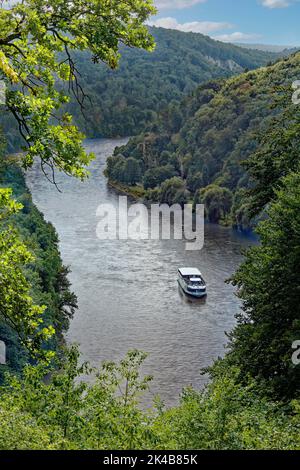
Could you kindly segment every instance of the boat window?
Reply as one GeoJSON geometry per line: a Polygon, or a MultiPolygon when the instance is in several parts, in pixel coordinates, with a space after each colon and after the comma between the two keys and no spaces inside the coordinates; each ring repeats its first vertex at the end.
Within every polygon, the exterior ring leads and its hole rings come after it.
{"type": "Polygon", "coordinates": [[[204,280],[199,278],[195,279],[189,279],[189,283],[194,286],[201,286],[205,285],[204,280]]]}

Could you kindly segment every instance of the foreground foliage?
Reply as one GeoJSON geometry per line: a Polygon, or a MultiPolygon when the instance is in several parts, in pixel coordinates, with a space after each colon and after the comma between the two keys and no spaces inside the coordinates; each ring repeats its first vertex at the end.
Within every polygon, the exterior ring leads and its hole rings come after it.
{"type": "MultiPolygon", "coordinates": [[[[1,291],[0,304],[0,318],[19,335],[23,345],[25,346],[34,354],[39,352],[43,341],[48,339],[54,332],[53,327],[45,328],[39,328],[42,323],[42,316],[46,308],[45,306],[34,305],[30,292],[31,287],[24,274],[23,267],[33,261],[33,257],[19,237],[17,231],[9,224],[5,229],[0,231],[0,287],[1,291]]],[[[0,223],[8,217],[23,207],[10,198],[12,191],[8,189],[0,189],[0,223]]]]}
{"type": "Polygon", "coordinates": [[[139,406],[140,395],[147,391],[151,377],[140,377],[139,370],[146,355],[137,351],[130,351],[121,363],[104,363],[97,375],[96,382],[92,385],[74,380],[82,374],[91,372],[87,364],[78,365],[79,351],[73,346],[66,354],[64,360],[59,363],[59,372],[53,370],[50,382],[46,384],[43,379],[49,368],[42,365],[25,367],[22,380],[8,375],[6,383],[0,390],[1,403],[0,408],[1,423],[0,434],[0,449],[121,449],[208,449],[212,450],[233,449],[300,449],[300,403],[295,401],[283,408],[279,403],[269,401],[259,395],[254,383],[242,386],[236,381],[240,371],[233,369],[226,370],[221,367],[212,383],[201,393],[188,389],[183,392],[179,406],[167,410],[157,398],[155,407],[143,411],[139,406]]]}
{"type": "MultiPolygon", "coordinates": [[[[246,69],[254,69],[276,59],[278,54],[259,51],[243,49],[233,45],[215,41],[206,36],[159,28],[150,28],[149,31],[155,39],[156,47],[152,53],[123,45],[120,46],[121,57],[118,69],[109,69],[104,63],[94,64],[89,52],[71,49],[72,57],[78,71],[77,80],[72,82],[76,96],[69,90],[68,83],[61,80],[57,83],[57,89],[67,96],[69,100],[64,109],[74,117],[74,123],[89,137],[113,137],[135,135],[144,131],[163,109],[167,108],[170,102],[176,103],[202,83],[213,78],[229,77],[246,69]]],[[[19,145],[18,130],[13,119],[5,115],[0,118],[0,123],[4,127],[9,143],[9,148],[15,150],[19,145]]],[[[60,60],[67,59],[64,50],[60,55],[60,60]]]]}

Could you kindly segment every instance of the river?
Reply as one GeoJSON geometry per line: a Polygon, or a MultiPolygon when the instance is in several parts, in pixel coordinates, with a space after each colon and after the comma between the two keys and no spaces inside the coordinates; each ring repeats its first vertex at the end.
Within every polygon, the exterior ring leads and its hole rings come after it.
{"type": "Polygon", "coordinates": [[[97,156],[91,167],[91,176],[84,184],[60,173],[57,178],[61,193],[43,177],[37,168],[29,171],[28,182],[35,203],[45,216],[55,227],[59,235],[61,252],[65,264],[71,267],[70,281],[79,301],[79,309],[71,323],[67,336],[68,342],[79,342],[83,358],[96,367],[104,360],[118,360],[130,349],[136,348],[149,353],[143,371],[155,376],[151,388],[151,397],[159,393],[166,405],[174,405],[183,387],[190,385],[200,389],[208,379],[200,375],[201,369],[211,364],[214,359],[223,354],[226,341],[225,331],[230,331],[235,323],[235,315],[239,309],[239,302],[232,287],[224,282],[234,273],[242,258],[240,249],[250,244],[251,240],[229,229],[208,224],[206,228],[204,249],[199,252],[185,251],[185,241],[133,241],[99,240],[96,235],[96,227],[99,220],[96,216],[96,209],[100,203],[118,204],[118,194],[108,187],[103,173],[106,158],[113,153],[115,146],[125,144],[124,140],[87,140],[85,146],[97,156]],[[204,301],[192,302],[182,295],[177,286],[177,269],[181,266],[195,266],[201,269],[208,286],[208,298],[204,301]]]}

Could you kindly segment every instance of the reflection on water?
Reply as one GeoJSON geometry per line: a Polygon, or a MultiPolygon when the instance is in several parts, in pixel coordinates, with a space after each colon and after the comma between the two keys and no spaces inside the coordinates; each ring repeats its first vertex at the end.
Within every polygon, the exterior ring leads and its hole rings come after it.
{"type": "Polygon", "coordinates": [[[35,169],[30,174],[28,180],[35,202],[45,215],[46,219],[52,222],[58,231],[63,261],[73,269],[70,278],[79,300],[79,310],[76,314],[67,336],[68,342],[79,342],[84,360],[89,360],[94,366],[106,359],[118,360],[130,349],[137,348],[149,353],[144,371],[155,376],[151,389],[153,394],[159,393],[165,402],[170,405],[174,404],[183,386],[191,385],[201,388],[207,379],[200,375],[201,368],[208,366],[218,356],[223,354],[226,341],[225,331],[229,331],[234,325],[234,317],[240,307],[232,287],[224,283],[235,270],[241,259],[241,246],[249,246],[250,240],[228,229],[212,225],[206,225],[205,247],[201,252],[185,251],[185,241],[136,241],[132,240],[122,241],[99,240],[96,236],[97,217],[96,210],[99,204],[105,203],[118,204],[118,195],[107,186],[103,173],[106,158],[113,152],[114,146],[125,144],[124,140],[101,140],[87,141],[86,146],[98,156],[92,165],[90,181],[82,183],[60,174],[57,178],[62,195],[35,169]],[[177,286],[177,269],[181,266],[199,267],[207,283],[208,297],[203,300],[188,299],[177,286]]]}
{"type": "Polygon", "coordinates": [[[178,283],[178,290],[179,294],[182,298],[184,302],[191,304],[204,305],[206,302],[207,297],[198,298],[187,295],[184,292],[180,285],[178,283]]]}

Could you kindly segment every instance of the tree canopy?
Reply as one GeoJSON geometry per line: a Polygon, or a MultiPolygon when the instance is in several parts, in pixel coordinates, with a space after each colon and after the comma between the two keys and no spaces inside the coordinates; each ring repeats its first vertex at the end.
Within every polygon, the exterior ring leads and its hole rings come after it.
{"type": "Polygon", "coordinates": [[[93,62],[102,61],[112,68],[117,66],[119,59],[119,48],[121,43],[131,47],[141,47],[152,51],[155,42],[144,24],[148,17],[156,11],[151,0],[111,0],[107,1],[99,0],[24,0],[13,4],[6,9],[0,8],[0,76],[7,84],[6,106],[18,122],[19,130],[26,142],[27,150],[23,157],[23,164],[26,169],[31,166],[35,158],[40,158],[42,168],[49,179],[54,180],[53,167],[83,179],[87,173],[86,168],[92,156],[87,154],[82,146],[83,136],[73,124],[71,116],[66,113],[59,113],[60,106],[69,100],[62,91],[58,91],[55,85],[57,78],[68,82],[79,103],[85,95],[78,82],[77,69],[71,53],[76,50],[91,50],[93,62]]]}
{"type": "MultiPolygon", "coordinates": [[[[223,202],[220,197],[220,210],[215,211],[212,219],[217,222],[225,220],[242,229],[249,229],[249,199],[247,191],[254,185],[260,184],[260,195],[256,194],[258,210],[271,198],[278,179],[296,164],[298,152],[297,139],[299,132],[299,123],[291,129],[289,123],[296,120],[298,109],[290,110],[293,81],[298,78],[300,54],[296,53],[267,67],[245,73],[225,80],[211,81],[199,87],[179,104],[171,103],[149,127],[147,131],[131,139],[125,147],[115,149],[115,155],[108,160],[108,178],[119,180],[114,168],[118,166],[119,159],[135,158],[140,164],[141,172],[140,181],[148,191],[148,196],[160,200],[164,179],[170,178],[163,170],[166,164],[174,175],[182,178],[192,198],[199,200],[199,193],[214,188],[216,205],[218,205],[216,194],[218,188],[228,195],[225,212],[222,207],[223,202]],[[148,177],[159,170],[157,189],[152,191],[155,181],[148,177]],[[283,96],[289,95],[289,103],[283,101],[276,107],[277,102],[283,96]],[[251,162],[248,166],[244,164],[249,158],[251,162]],[[263,167],[265,172],[264,178],[261,171],[263,167]]],[[[206,197],[208,214],[213,199],[206,197]]]]}

